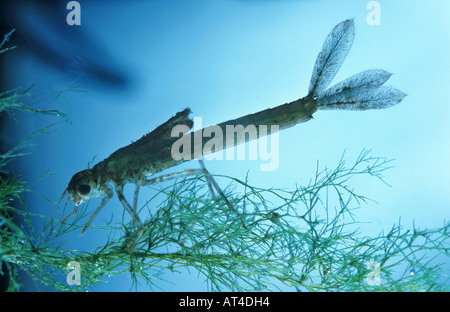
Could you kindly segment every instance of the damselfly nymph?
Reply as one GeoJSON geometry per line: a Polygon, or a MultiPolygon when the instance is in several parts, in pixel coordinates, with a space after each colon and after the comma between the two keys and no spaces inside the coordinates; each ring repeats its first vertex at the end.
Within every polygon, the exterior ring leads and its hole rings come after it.
{"type": "MultiPolygon", "coordinates": [[[[137,141],[116,151],[104,160],[96,164],[93,168],[80,171],[73,176],[63,194],[73,200],[75,209],[64,221],[75,214],[80,204],[94,197],[103,196],[101,203],[93,213],[83,229],[83,233],[98,213],[113,196],[113,187],[124,208],[131,216],[138,232],[129,250],[132,261],[132,254],[142,235],[144,227],[136,211],[139,187],[187,175],[202,174],[207,175],[209,183],[220,192],[218,186],[203,166],[199,169],[193,169],[180,172],[155,176],[167,169],[180,164],[189,159],[200,159],[203,155],[196,154],[194,149],[188,159],[173,159],[170,149],[178,138],[171,135],[172,129],[178,125],[185,125],[186,131],[182,135],[192,140],[198,132],[204,130],[191,131],[194,121],[189,117],[190,109],[188,108],[178,113],[163,124],[137,141]],[[135,183],[134,201],[131,205],[123,195],[124,184],[135,183]]],[[[245,127],[249,125],[262,126],[276,126],[281,130],[312,119],[312,115],[318,110],[338,109],[347,110],[362,110],[386,108],[401,102],[406,95],[400,91],[384,84],[392,74],[382,70],[366,70],[328,88],[344,61],[352,45],[355,33],[354,20],[346,20],[335,26],[326,39],[315,63],[308,93],[305,97],[289,103],[221,123],[217,125],[226,136],[226,125],[241,125],[245,127]]],[[[215,148],[215,152],[248,141],[249,137],[239,142],[223,138],[224,145],[215,148]]],[[[131,261],[131,270],[133,270],[133,262],[131,261]]]]}

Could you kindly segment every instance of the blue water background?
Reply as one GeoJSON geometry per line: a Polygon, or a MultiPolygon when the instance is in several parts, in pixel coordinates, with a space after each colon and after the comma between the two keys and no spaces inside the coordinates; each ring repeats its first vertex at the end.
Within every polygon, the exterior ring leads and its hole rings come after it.
{"type": "MultiPolygon", "coordinates": [[[[25,11],[36,24],[36,35],[56,44],[70,55],[76,48],[93,57],[109,63],[130,79],[128,85],[110,86],[89,81],[77,68],[77,59],[64,71],[56,69],[19,46],[9,64],[10,85],[27,87],[35,82],[34,92],[63,89],[76,80],[81,92],[65,92],[49,105],[70,114],[71,123],[62,123],[52,127],[56,134],[39,136],[33,141],[36,145],[31,155],[22,158],[19,166],[24,167],[28,181],[35,181],[47,171],[55,174],[36,184],[35,189],[56,202],[74,173],[86,168],[95,155],[95,163],[105,158],[117,149],[139,138],[188,105],[195,116],[202,117],[204,125],[213,124],[295,100],[306,95],[315,59],[327,34],[338,23],[348,18],[355,18],[356,37],[352,48],[334,83],[366,69],[381,68],[393,73],[388,83],[409,95],[399,104],[386,110],[360,112],[332,111],[317,112],[311,121],[280,132],[280,158],[278,170],[267,172],[260,172],[261,161],[206,161],[207,168],[213,173],[224,174],[244,179],[248,171],[250,183],[262,187],[292,188],[297,184],[306,184],[314,176],[317,159],[323,167],[334,168],[344,152],[349,166],[363,149],[371,149],[373,155],[396,159],[393,168],[384,174],[391,187],[370,178],[354,185],[357,191],[377,201],[367,203],[355,213],[355,219],[364,222],[363,233],[374,236],[399,221],[408,229],[414,223],[419,228],[439,228],[449,216],[450,191],[450,107],[448,98],[450,39],[450,4],[446,1],[381,1],[381,26],[367,25],[367,1],[223,1],[81,1],[82,25],[66,29],[64,9],[58,11],[61,27],[65,27],[64,37],[57,38],[58,30],[45,28],[46,20],[25,11]],[[81,35],[90,37],[106,54],[92,55],[93,46],[78,46],[75,38],[81,35]]],[[[166,290],[207,290],[204,281],[192,270],[177,274],[165,274],[161,287],[166,290]]],[[[55,117],[43,118],[29,115],[5,134],[11,142],[55,121],[55,117]]],[[[67,240],[66,249],[92,250],[105,243],[106,237],[89,229],[84,237],[77,235],[67,240]]],[[[123,208],[115,196],[94,220],[94,224],[104,224],[112,215],[121,216],[123,208]]],[[[40,196],[28,194],[29,205],[35,212],[50,216],[55,213],[54,207],[40,196]]],[[[130,290],[130,276],[125,274],[118,277],[112,277],[96,290],[130,290]]],[[[198,163],[190,162],[175,169],[198,168],[198,163]]],[[[133,188],[127,187],[127,197],[131,200],[133,188]]],[[[144,200],[149,191],[144,190],[139,197],[144,200]]],[[[95,209],[98,198],[90,208],[95,209]]],[[[31,282],[26,289],[33,290],[31,282]]],[[[139,290],[149,290],[142,285],[139,290]]]]}

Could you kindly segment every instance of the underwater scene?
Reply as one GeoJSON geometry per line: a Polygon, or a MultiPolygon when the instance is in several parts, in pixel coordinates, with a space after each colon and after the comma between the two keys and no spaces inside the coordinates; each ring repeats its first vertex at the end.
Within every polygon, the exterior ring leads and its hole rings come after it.
{"type": "Polygon", "coordinates": [[[173,1],[26,1],[0,1],[0,281],[1,291],[66,291],[89,292],[105,291],[224,292],[234,291],[315,292],[438,292],[450,290],[449,218],[450,214],[450,108],[447,92],[450,81],[450,2],[444,1],[269,0],[173,1]]]}

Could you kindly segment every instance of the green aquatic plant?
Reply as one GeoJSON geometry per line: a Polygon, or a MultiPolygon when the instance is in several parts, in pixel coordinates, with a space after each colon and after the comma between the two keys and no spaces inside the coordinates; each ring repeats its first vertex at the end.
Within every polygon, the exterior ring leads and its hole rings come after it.
{"type": "MultiPolygon", "coordinates": [[[[21,87],[5,91],[0,93],[0,114],[4,112],[14,119],[14,112],[19,111],[31,114],[42,114],[56,116],[63,118],[66,122],[70,122],[69,116],[59,110],[53,109],[37,108],[36,105],[38,101],[35,98],[41,94],[30,92],[34,85],[34,84],[26,88],[21,87]]],[[[5,34],[3,39],[0,43],[0,54],[16,48],[15,46],[4,48],[3,47],[9,40],[10,36],[14,33],[15,29],[14,29],[7,34],[5,34]]],[[[45,99],[45,101],[50,102],[54,101],[61,93],[71,90],[75,90],[75,84],[72,84],[65,90],[53,92],[47,92],[42,94],[51,94],[53,98],[52,100],[45,99]]],[[[16,146],[15,150],[21,150],[32,137],[39,133],[46,131],[41,129],[22,142],[23,143],[16,146]]],[[[3,159],[10,158],[11,154],[7,154],[3,159]]],[[[15,156],[21,156],[20,154],[15,156]]]]}
{"type": "MultiPolygon", "coordinates": [[[[27,184],[18,172],[11,173],[8,165],[19,157],[29,154],[25,149],[34,137],[40,134],[49,132],[48,127],[37,130],[11,148],[6,150],[5,146],[1,146],[0,153],[0,280],[8,283],[6,290],[11,291],[15,291],[20,290],[20,285],[17,279],[18,268],[12,260],[7,256],[8,248],[12,244],[21,244],[26,239],[26,235],[20,226],[18,220],[23,213],[23,210],[15,208],[18,201],[23,201],[23,197],[25,193],[31,191],[31,186],[27,184]]],[[[30,114],[41,115],[43,114],[61,117],[66,121],[70,121],[67,115],[58,110],[50,110],[43,108],[38,108],[35,98],[39,95],[30,93],[32,86],[25,89],[21,88],[0,92],[0,114],[7,114],[11,119],[15,120],[15,113],[20,111],[30,114]]],[[[16,29],[14,29],[3,36],[3,40],[0,43],[0,54],[15,48],[16,46],[4,47],[16,29]]],[[[64,91],[60,91],[52,94],[56,97],[64,91]]]]}
{"type": "Polygon", "coordinates": [[[318,170],[308,185],[296,187],[292,190],[268,189],[252,186],[248,182],[225,176],[214,176],[229,185],[224,191],[227,198],[240,215],[236,215],[221,199],[212,199],[203,177],[184,178],[166,187],[154,187],[156,192],[141,209],[150,211],[144,223],[145,230],[136,247],[134,255],[135,269],[133,273],[129,273],[130,261],[128,249],[137,233],[132,221],[95,227],[105,233],[106,243],[92,251],[66,250],[61,241],[73,231],[81,231],[84,219],[88,217],[88,204],[83,204],[72,222],[62,225],[59,219],[30,213],[27,209],[19,210],[8,208],[26,219],[26,228],[11,227],[10,231],[2,231],[2,258],[30,276],[39,290],[80,291],[95,290],[97,285],[108,281],[109,276],[123,274],[130,275],[134,282],[159,291],[165,274],[175,274],[186,267],[203,277],[210,291],[255,291],[288,289],[310,291],[449,291],[444,269],[439,262],[449,256],[448,249],[449,223],[438,229],[418,229],[404,230],[400,224],[394,225],[391,230],[376,237],[369,237],[361,235],[360,224],[353,217],[353,210],[370,200],[354,192],[349,182],[354,176],[369,175],[382,180],[382,173],[390,166],[390,161],[369,155],[369,151],[363,151],[352,166],[347,167],[343,158],[334,170],[318,170]],[[80,284],[68,285],[67,276],[73,269],[70,263],[79,263],[80,284]],[[41,230],[36,232],[32,219],[40,220],[41,230]]]}

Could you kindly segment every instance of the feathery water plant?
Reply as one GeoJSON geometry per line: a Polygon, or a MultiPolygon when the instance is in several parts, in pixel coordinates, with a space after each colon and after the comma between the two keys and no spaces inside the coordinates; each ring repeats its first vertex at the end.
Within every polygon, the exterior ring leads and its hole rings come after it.
{"type": "MultiPolygon", "coordinates": [[[[135,250],[135,271],[131,275],[135,282],[158,290],[165,274],[185,268],[192,269],[205,279],[209,290],[269,290],[292,289],[314,291],[435,291],[448,290],[447,280],[441,278],[446,274],[435,258],[448,257],[448,223],[441,228],[432,230],[404,230],[400,224],[394,225],[391,230],[376,237],[363,236],[358,222],[354,220],[352,211],[369,200],[365,197],[357,194],[349,185],[351,178],[362,174],[380,178],[391,162],[384,159],[370,156],[368,151],[363,151],[352,166],[347,167],[342,158],[335,170],[318,170],[308,185],[288,190],[259,188],[239,179],[223,176],[214,176],[229,184],[224,193],[245,222],[246,228],[242,227],[241,219],[220,199],[212,200],[203,177],[185,178],[165,187],[153,187],[158,191],[140,210],[149,210],[149,215],[144,224],[145,230],[135,250]],[[374,263],[378,266],[379,271],[374,272],[374,263]]],[[[25,217],[27,228],[21,229],[12,225],[10,232],[2,231],[2,257],[31,276],[40,290],[94,290],[98,284],[107,281],[107,276],[129,273],[130,262],[128,249],[136,234],[132,222],[97,226],[98,230],[108,232],[107,242],[93,251],[65,250],[60,241],[72,231],[80,231],[87,214],[88,204],[84,204],[72,222],[61,226],[60,219],[32,214],[25,210],[8,209],[25,217]],[[81,285],[67,285],[67,264],[73,261],[81,265],[81,285]],[[36,232],[31,222],[33,218],[40,220],[43,231],[36,232]],[[113,233],[120,233],[117,238],[113,233]]]]}

